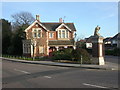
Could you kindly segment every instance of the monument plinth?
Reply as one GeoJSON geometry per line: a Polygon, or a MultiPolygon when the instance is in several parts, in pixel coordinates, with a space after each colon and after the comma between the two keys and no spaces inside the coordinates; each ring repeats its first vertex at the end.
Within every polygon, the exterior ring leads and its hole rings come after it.
{"type": "Polygon", "coordinates": [[[98,32],[100,29],[101,28],[97,26],[95,29],[94,37],[93,35],[92,38],[92,54],[94,63],[101,65],[104,65],[105,64],[104,59],[104,48],[103,39],[105,39],[101,36],[100,35],[98,32]]]}

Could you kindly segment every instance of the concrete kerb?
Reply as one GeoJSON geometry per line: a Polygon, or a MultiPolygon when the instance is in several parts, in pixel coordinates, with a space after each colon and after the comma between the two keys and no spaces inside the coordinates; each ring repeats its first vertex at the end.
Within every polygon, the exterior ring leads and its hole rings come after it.
{"type": "Polygon", "coordinates": [[[44,63],[32,61],[22,60],[18,59],[4,58],[2,56],[2,59],[4,59],[8,61],[17,62],[23,63],[36,64],[44,65],[55,66],[64,67],[68,67],[79,68],[90,69],[94,69],[107,70],[115,70],[113,68],[109,68],[101,67],[87,67],[89,66],[86,67],[83,65],[78,64],[80,65],[78,66],[66,64],[58,63],[52,64],[54,63],[50,64],[52,63],[44,63]]]}

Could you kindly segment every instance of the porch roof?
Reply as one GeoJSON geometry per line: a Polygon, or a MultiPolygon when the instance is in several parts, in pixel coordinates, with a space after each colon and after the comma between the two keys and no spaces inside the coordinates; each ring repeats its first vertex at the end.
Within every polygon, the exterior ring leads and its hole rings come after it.
{"type": "Polygon", "coordinates": [[[72,40],[69,41],[67,40],[62,41],[64,40],[57,40],[55,41],[49,41],[48,45],[74,45],[74,41],[72,40]]]}

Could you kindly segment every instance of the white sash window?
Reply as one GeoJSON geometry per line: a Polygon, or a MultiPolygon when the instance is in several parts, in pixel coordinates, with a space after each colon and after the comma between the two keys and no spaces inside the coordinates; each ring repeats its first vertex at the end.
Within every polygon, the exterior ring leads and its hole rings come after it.
{"type": "Polygon", "coordinates": [[[30,44],[26,43],[24,44],[23,45],[23,53],[30,53],[31,51],[30,44]]]}
{"type": "Polygon", "coordinates": [[[61,30],[59,30],[58,33],[59,33],[59,37],[57,38],[61,38],[61,30]]]}
{"type": "Polygon", "coordinates": [[[49,33],[49,38],[53,38],[54,37],[54,33],[49,32],[51,33],[49,33]]]}
{"type": "Polygon", "coordinates": [[[33,37],[36,38],[37,36],[37,30],[35,29],[33,33],[33,37]]]}
{"type": "Polygon", "coordinates": [[[59,29],[58,32],[58,38],[69,38],[69,31],[65,29],[59,29]]]}
{"type": "Polygon", "coordinates": [[[33,28],[32,33],[33,31],[33,38],[38,38],[42,37],[42,29],[40,28],[33,28]]]}
{"type": "Polygon", "coordinates": [[[41,30],[38,30],[38,36],[40,39],[41,35],[41,30]]]}

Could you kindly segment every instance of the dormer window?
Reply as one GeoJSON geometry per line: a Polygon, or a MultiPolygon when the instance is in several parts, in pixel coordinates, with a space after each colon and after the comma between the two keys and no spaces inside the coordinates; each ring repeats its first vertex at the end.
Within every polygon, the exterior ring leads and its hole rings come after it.
{"type": "Polygon", "coordinates": [[[68,30],[64,29],[59,29],[58,32],[58,38],[68,38],[69,36],[69,34],[68,30]]]}
{"type": "Polygon", "coordinates": [[[59,33],[58,38],[61,38],[61,30],[59,30],[58,33],[59,33]]]}
{"type": "Polygon", "coordinates": [[[69,33],[67,29],[66,31],[66,38],[68,38],[68,33],[69,33]]]}
{"type": "Polygon", "coordinates": [[[62,38],[65,38],[65,30],[62,30],[62,38]]]}

